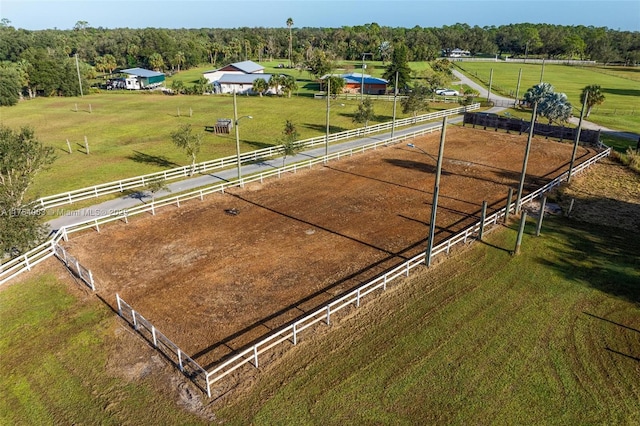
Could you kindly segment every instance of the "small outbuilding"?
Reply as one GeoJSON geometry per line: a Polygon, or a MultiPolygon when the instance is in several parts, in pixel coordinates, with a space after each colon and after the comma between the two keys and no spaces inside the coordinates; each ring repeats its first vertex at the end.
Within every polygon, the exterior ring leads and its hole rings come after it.
{"type": "Polygon", "coordinates": [[[128,75],[124,80],[124,88],[130,90],[152,89],[161,86],[165,81],[165,76],[163,73],[141,68],[133,68],[129,69],[124,69],[119,72],[128,75]]]}
{"type": "MultiPolygon", "coordinates": [[[[345,93],[361,93],[373,95],[381,95],[386,93],[388,81],[384,79],[371,76],[372,75],[357,73],[350,73],[346,74],[338,75],[346,82],[343,91],[345,93]]],[[[324,80],[330,76],[326,75],[321,78],[321,90],[323,90],[324,80]]]]}

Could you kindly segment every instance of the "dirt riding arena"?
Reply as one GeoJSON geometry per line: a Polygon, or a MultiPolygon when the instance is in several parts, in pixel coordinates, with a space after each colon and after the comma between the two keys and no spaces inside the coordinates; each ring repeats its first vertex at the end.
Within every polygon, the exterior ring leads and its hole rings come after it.
{"type": "MultiPolygon", "coordinates": [[[[116,292],[202,366],[207,369],[223,356],[384,271],[425,250],[440,133],[414,140],[417,149],[402,143],[271,180],[185,203],[180,207],[165,207],[155,214],[131,219],[129,224],[117,223],[72,237],[66,245],[94,275],[99,295],[114,306],[116,292]],[[227,214],[227,209],[237,209],[238,215],[227,214]]],[[[441,240],[478,220],[483,199],[490,205],[488,214],[504,206],[509,185],[517,189],[527,137],[465,128],[448,128],[436,224],[436,240],[441,240]]],[[[540,186],[567,170],[573,146],[535,137],[531,148],[525,192],[540,186]]],[[[578,163],[595,154],[581,146],[578,151],[578,163]]]]}

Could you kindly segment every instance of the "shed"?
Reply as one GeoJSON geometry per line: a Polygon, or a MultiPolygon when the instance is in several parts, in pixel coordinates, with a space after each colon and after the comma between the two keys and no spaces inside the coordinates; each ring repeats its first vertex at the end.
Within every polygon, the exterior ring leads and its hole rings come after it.
{"type": "MultiPolygon", "coordinates": [[[[364,94],[378,95],[386,93],[388,81],[384,79],[371,76],[371,75],[359,73],[340,74],[339,76],[345,80],[345,86],[343,91],[347,93],[361,93],[361,85],[364,94]]],[[[326,75],[320,78],[323,82],[329,75],[326,75]]]]}
{"type": "Polygon", "coordinates": [[[132,68],[130,69],[124,69],[119,72],[129,75],[125,80],[126,88],[131,90],[150,89],[160,86],[165,82],[165,76],[163,73],[141,68],[132,68]]]}

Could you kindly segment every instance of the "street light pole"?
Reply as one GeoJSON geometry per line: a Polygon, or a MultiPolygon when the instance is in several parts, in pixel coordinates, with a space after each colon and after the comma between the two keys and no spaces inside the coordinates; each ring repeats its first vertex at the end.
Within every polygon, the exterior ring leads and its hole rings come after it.
{"type": "Polygon", "coordinates": [[[325,152],[325,159],[324,161],[326,162],[328,158],[329,136],[330,130],[330,123],[329,119],[330,115],[330,77],[331,76],[327,77],[327,93],[326,116],[326,129],[325,152]]]}
{"type": "Polygon", "coordinates": [[[240,183],[242,175],[241,167],[241,163],[239,131],[239,120],[242,118],[254,118],[251,116],[245,116],[238,118],[237,109],[236,91],[234,89],[233,96],[234,118],[234,122],[236,142],[237,166],[238,182],[240,183]]]}
{"type": "Polygon", "coordinates": [[[364,86],[364,70],[366,69],[365,60],[366,55],[373,55],[370,53],[363,53],[362,56],[362,60],[361,79],[361,102],[363,102],[364,86]]]}
{"type": "Polygon", "coordinates": [[[396,72],[394,89],[394,93],[393,114],[392,126],[391,135],[391,139],[395,138],[394,137],[395,125],[396,115],[397,93],[398,95],[398,84],[399,74],[397,70],[396,72]]]}

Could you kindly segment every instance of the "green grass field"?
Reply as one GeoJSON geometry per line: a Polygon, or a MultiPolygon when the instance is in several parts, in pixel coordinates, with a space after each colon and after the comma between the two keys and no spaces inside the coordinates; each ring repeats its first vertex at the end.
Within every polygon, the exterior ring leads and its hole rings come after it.
{"type": "MultiPolygon", "coordinates": [[[[525,234],[521,256],[508,255],[516,237],[513,229],[490,232],[486,244],[477,243],[423,275],[414,275],[405,283],[394,287],[345,318],[334,322],[326,334],[302,336],[298,347],[288,349],[282,358],[262,366],[254,385],[247,390],[236,389],[230,398],[216,402],[204,409],[225,424],[557,424],[638,424],[640,420],[640,328],[637,320],[640,301],[640,235],[613,228],[600,228],[561,218],[546,220],[541,238],[525,234]]],[[[45,273],[0,290],[0,424],[18,424],[205,424],[174,402],[178,390],[160,380],[157,370],[135,380],[126,381],[105,365],[118,349],[115,336],[122,326],[97,298],[81,296],[78,290],[70,291],[52,275],[45,273]]],[[[125,343],[140,346],[141,360],[153,353],[140,339],[128,336],[125,343]]]]}
{"type": "MultiPolygon", "coordinates": [[[[51,168],[38,175],[29,195],[35,198],[188,164],[189,159],[171,143],[170,134],[182,124],[191,123],[197,130],[213,124],[217,118],[233,118],[233,105],[231,96],[174,96],[135,92],[103,92],[79,98],[38,98],[20,103],[13,107],[0,107],[0,124],[16,129],[25,125],[34,126],[38,139],[56,148],[58,158],[51,168]],[[86,155],[84,145],[86,135],[91,154],[86,155]],[[72,154],[68,153],[67,139],[71,143],[72,154]]],[[[305,72],[276,68],[281,61],[265,62],[266,72],[288,72],[300,79],[300,90],[290,98],[240,96],[238,100],[238,114],[254,116],[253,120],[242,120],[240,133],[241,150],[245,152],[277,144],[286,120],[291,120],[296,126],[301,139],[323,135],[326,127],[326,103],[312,98],[318,87],[305,72]]],[[[629,78],[631,71],[614,75],[583,68],[547,65],[545,75],[558,91],[565,91],[575,106],[581,89],[588,84],[601,84],[608,100],[592,113],[591,120],[612,128],[640,132],[640,119],[639,115],[612,114],[599,112],[617,107],[620,111],[634,111],[640,94],[640,82],[629,78]]],[[[494,67],[494,90],[500,87],[514,91],[520,64],[470,63],[460,63],[472,74],[488,79],[489,69],[494,67]]],[[[235,154],[235,135],[218,135],[204,132],[204,141],[198,162],[235,154]]],[[[359,127],[352,120],[359,101],[338,99],[332,102],[330,121],[332,133],[359,127]]],[[[177,73],[166,82],[169,87],[173,79],[180,79],[189,85],[213,66],[204,66],[177,73]]],[[[526,65],[523,69],[521,92],[539,81],[540,65],[526,65]]],[[[373,108],[377,116],[372,124],[392,120],[392,102],[378,101],[373,108]]],[[[367,72],[380,76],[386,67],[380,62],[368,62],[367,72]]],[[[360,71],[361,62],[354,61],[341,65],[346,70],[360,71]]],[[[447,109],[455,105],[433,103],[432,110],[447,109]]],[[[427,63],[411,63],[412,68],[417,71],[424,69],[427,63]]],[[[397,118],[406,117],[398,106],[397,118]]]]}
{"type": "Polygon", "coordinates": [[[543,81],[552,84],[556,92],[561,92],[567,95],[574,108],[574,115],[579,117],[581,108],[580,95],[583,88],[589,85],[600,85],[606,98],[604,103],[594,108],[588,120],[612,129],[640,133],[640,70],[629,68],[622,69],[593,67],[580,67],[560,65],[545,65],[543,72],[541,64],[502,63],[488,62],[455,62],[455,65],[472,77],[476,77],[487,86],[493,68],[492,90],[507,96],[515,96],[519,72],[522,68],[522,75],[519,93],[520,97],[531,87],[539,83],[542,75],[543,81]]]}
{"type": "MultiPolygon", "coordinates": [[[[80,98],[39,98],[21,103],[14,107],[1,107],[0,112],[2,124],[16,129],[25,125],[34,126],[37,137],[46,144],[55,147],[58,158],[51,169],[38,176],[32,191],[32,196],[44,196],[188,164],[188,157],[172,144],[170,134],[181,125],[189,123],[205,134],[198,162],[235,154],[235,134],[217,135],[203,131],[205,126],[214,124],[218,118],[233,118],[233,101],[231,96],[170,96],[159,94],[123,92],[104,92],[80,98]],[[85,135],[88,141],[90,154],[86,155],[84,145],[85,135]],[[72,146],[72,154],[68,153],[67,138],[72,146]]],[[[278,144],[286,119],[291,120],[296,126],[301,139],[323,135],[326,129],[326,101],[295,95],[290,98],[245,96],[238,96],[238,115],[252,115],[252,120],[242,120],[240,129],[241,149],[244,152],[278,144]]],[[[338,99],[332,102],[330,121],[332,133],[360,127],[352,119],[359,101],[338,99]]],[[[392,120],[393,102],[375,101],[374,110],[377,117],[371,124],[392,120]]],[[[433,110],[452,108],[454,104],[433,105],[433,110]]],[[[398,107],[398,118],[406,117],[398,107]]]]}

